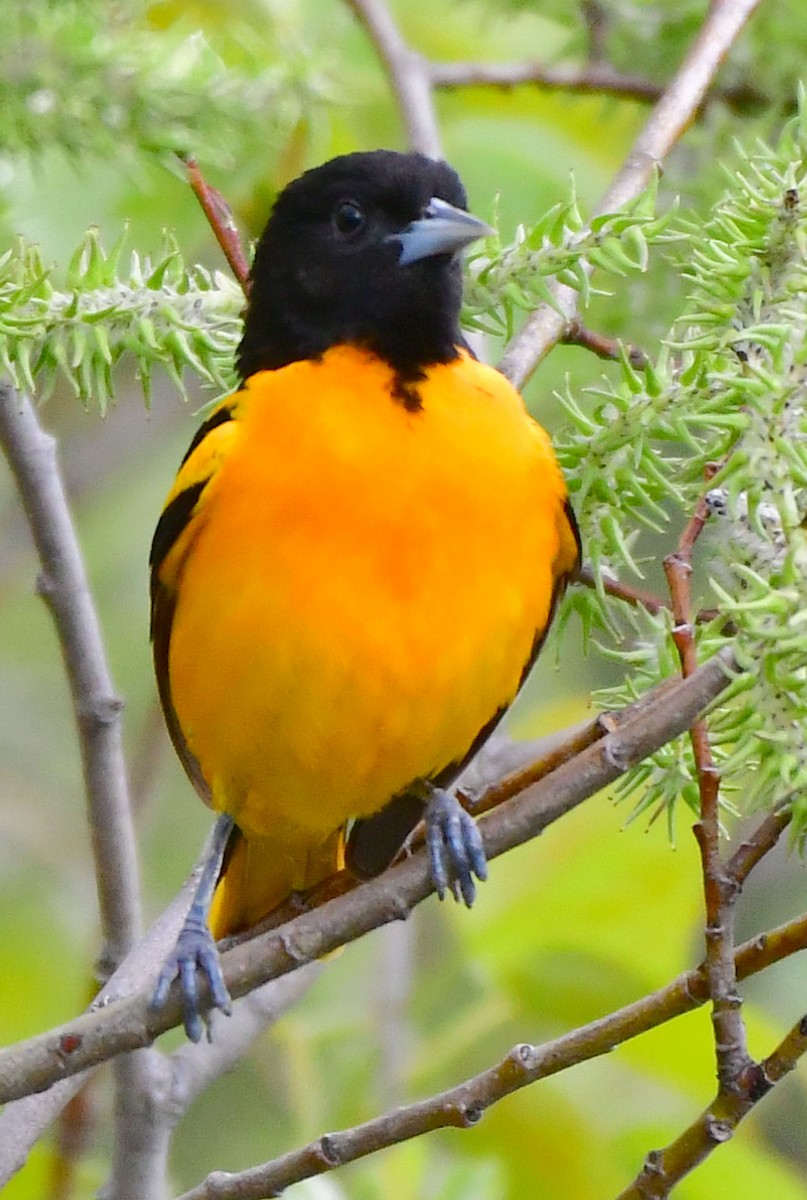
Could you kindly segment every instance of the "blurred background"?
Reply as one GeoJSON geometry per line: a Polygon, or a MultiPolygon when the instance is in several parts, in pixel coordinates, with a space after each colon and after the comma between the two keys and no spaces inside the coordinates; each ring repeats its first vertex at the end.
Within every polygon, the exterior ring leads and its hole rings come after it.
{"type": "MultiPolygon", "coordinates": [[[[672,844],[662,820],[649,827],[601,794],[527,846],[496,861],[472,913],[430,900],[404,928],[374,933],[330,963],[303,1002],[260,1040],[250,1055],[196,1103],[177,1133],[173,1164],[177,1192],[213,1169],[237,1170],[400,1103],[441,1090],[502,1057],[518,1041],[541,1042],[659,987],[701,957],[701,904],[698,854],[683,811],[672,844]]],[[[401,121],[370,41],[346,5],[333,0],[182,0],[157,4],[37,3],[12,16],[0,55],[0,95],[24,96],[31,128],[0,119],[0,250],[22,234],[62,271],[89,225],[111,243],[129,221],[132,247],[156,254],[164,227],[174,230],[186,261],[225,267],[170,148],[187,148],[229,199],[244,233],[258,235],[277,189],[306,167],[352,149],[405,146],[401,121]],[[121,63],[98,95],[99,63],[121,63]]],[[[91,993],[99,936],[78,752],[56,636],[35,588],[37,564],[10,475],[0,468],[0,913],[0,1039],[4,1044],[39,1032],[83,1009],[91,993]]],[[[494,1200],[527,1195],[563,1200],[598,1200],[616,1194],[638,1170],[648,1150],[678,1134],[712,1098],[714,1081],[709,1014],[705,1009],[498,1104],[472,1132],[432,1134],[294,1190],[310,1200],[494,1200]]],[[[62,464],[124,711],[148,920],[160,913],[194,862],[210,822],[171,753],[157,706],[148,644],[147,557],[160,506],[209,393],[188,378],[189,402],[159,379],[148,409],[132,372],[120,369],[116,404],[102,416],[60,384],[42,412],[43,423],[59,437],[62,464]]],[[[504,239],[567,195],[573,175],[582,211],[589,211],[622,161],[648,112],[646,101],[525,88],[459,88],[437,98],[445,153],[469,187],[471,211],[499,222],[504,239]]],[[[771,135],[791,108],[807,44],[807,10],[796,2],[763,5],[720,80],[723,85],[759,90],[745,105],[712,105],[675,154],[664,177],[664,199],[705,214],[725,182],[718,160],[731,164],[731,139],[771,135]]],[[[434,60],[583,62],[588,36],[577,4],[504,0],[390,0],[409,44],[434,60]]],[[[677,1189],[682,1200],[756,1196],[763,1188],[780,1200],[807,1200],[807,1098],[803,1078],[793,1077],[742,1126],[738,1136],[677,1189]]],[[[582,653],[574,616],[560,638],[553,637],[508,723],[514,737],[534,737],[584,719],[591,711],[591,691],[614,681],[614,664],[582,653]]],[[[610,16],[607,56],[616,68],[658,84],[670,77],[707,8],[705,1],[621,2],[598,5],[610,16]]],[[[646,276],[594,301],[586,319],[591,327],[654,352],[686,295],[679,263],[658,254],[646,276]]],[[[805,1008],[804,965],[794,958],[744,987],[752,1053],[765,1054],[805,1008]]],[[[803,862],[784,848],[755,874],[740,908],[743,937],[800,911],[807,891],[803,862]]],[[[553,431],[563,423],[555,392],[569,384],[581,402],[608,367],[580,349],[559,347],[525,393],[532,411],[553,431]]],[[[89,1198],[106,1176],[108,1079],[99,1077],[88,1098],[86,1151],[69,1195],[89,1198]]],[[[56,1198],[53,1146],[42,1143],[6,1193],[15,1200],[56,1198]]],[[[489,339],[483,351],[495,363],[502,347],[489,339]]]]}

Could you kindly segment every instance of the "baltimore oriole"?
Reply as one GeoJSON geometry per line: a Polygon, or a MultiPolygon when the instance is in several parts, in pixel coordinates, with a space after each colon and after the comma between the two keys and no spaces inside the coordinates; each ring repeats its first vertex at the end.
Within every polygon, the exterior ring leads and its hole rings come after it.
{"type": "Polygon", "coordinates": [[[436,890],[473,903],[474,877],[485,878],[485,857],[476,826],[445,789],[492,730],[517,693],[545,636],[556,598],[579,559],[579,541],[565,486],[548,438],[503,376],[474,359],[460,332],[461,272],[458,251],[488,230],[466,210],[465,190],[449,165],[417,155],[381,151],[345,155],[304,174],[281,192],[257,249],[238,365],[244,386],[214,409],[191,443],[156,529],[151,553],[152,637],[160,696],[176,751],[201,798],[220,814],[211,857],[177,946],[154,995],[158,1006],[179,974],[188,1036],[202,1034],[196,970],[206,973],[214,1006],[229,1006],[213,939],[257,923],[294,891],[310,888],[346,864],[359,877],[373,876],[389,864],[416,823],[423,817],[436,890]]]}

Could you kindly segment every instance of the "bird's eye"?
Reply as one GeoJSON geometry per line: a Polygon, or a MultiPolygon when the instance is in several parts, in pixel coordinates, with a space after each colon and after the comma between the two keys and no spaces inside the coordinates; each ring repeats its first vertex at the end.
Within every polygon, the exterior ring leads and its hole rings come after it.
{"type": "Polygon", "coordinates": [[[346,237],[357,234],[365,225],[366,219],[363,211],[359,205],[352,201],[342,201],[336,207],[333,214],[333,225],[337,232],[346,237]]]}

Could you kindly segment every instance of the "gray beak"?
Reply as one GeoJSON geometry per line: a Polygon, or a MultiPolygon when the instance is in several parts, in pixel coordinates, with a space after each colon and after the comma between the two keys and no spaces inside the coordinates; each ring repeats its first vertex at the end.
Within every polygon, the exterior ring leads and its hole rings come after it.
{"type": "Polygon", "coordinates": [[[477,239],[493,232],[489,226],[481,220],[437,197],[433,197],[429,202],[422,217],[413,221],[400,233],[390,235],[386,240],[399,242],[401,247],[399,265],[404,266],[425,258],[442,254],[454,254],[477,239]]]}

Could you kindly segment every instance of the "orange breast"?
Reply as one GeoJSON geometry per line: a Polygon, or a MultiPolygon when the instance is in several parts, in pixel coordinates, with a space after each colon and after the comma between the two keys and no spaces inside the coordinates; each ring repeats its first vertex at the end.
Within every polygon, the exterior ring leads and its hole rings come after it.
{"type": "Polygon", "coordinates": [[[240,399],[238,423],[223,461],[206,489],[192,544],[180,575],[168,663],[173,701],[189,747],[212,788],[214,807],[231,812],[248,835],[263,836],[286,824],[320,838],[352,816],[371,814],[416,777],[428,776],[461,757],[495,711],[512,700],[536,634],[546,625],[554,581],[573,566],[575,547],[563,512],[565,489],[547,438],[502,376],[468,358],[432,369],[420,388],[423,410],[412,413],[390,396],[391,374],[385,365],[356,348],[337,347],[318,362],[303,362],[252,377],[240,399]]]}

